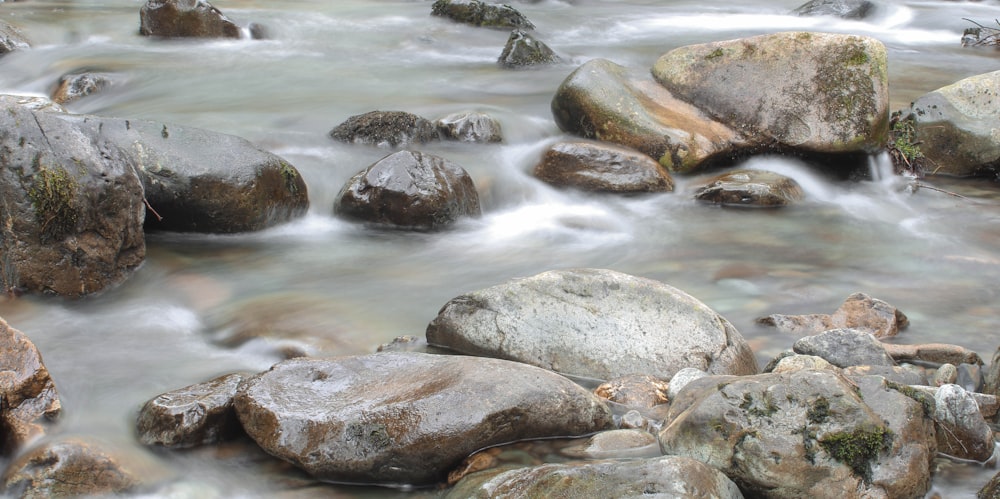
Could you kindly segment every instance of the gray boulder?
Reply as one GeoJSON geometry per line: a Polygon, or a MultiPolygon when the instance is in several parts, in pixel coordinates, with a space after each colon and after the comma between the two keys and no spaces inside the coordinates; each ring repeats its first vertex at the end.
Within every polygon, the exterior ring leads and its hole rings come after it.
{"type": "Polygon", "coordinates": [[[465,457],[482,448],[516,440],[586,434],[611,427],[613,419],[607,406],[592,394],[562,376],[537,368],[504,360],[409,353],[378,353],[369,356],[287,360],[244,382],[236,396],[234,405],[245,431],[268,453],[295,464],[321,480],[391,484],[427,484],[439,481],[465,457]]]}
{"type": "Polygon", "coordinates": [[[426,336],[429,343],[468,354],[508,359],[571,375],[607,380],[633,374],[646,374],[667,379],[683,367],[693,367],[717,374],[751,374],[759,372],[754,355],[743,337],[727,320],[693,297],[666,284],[609,270],[591,269],[570,269],[546,272],[466,294],[450,300],[428,326],[426,336]]]}
{"type": "Polygon", "coordinates": [[[435,121],[436,126],[440,137],[463,142],[488,143],[496,143],[504,141],[501,124],[494,118],[485,113],[475,112],[462,112],[450,114],[435,121]]]}
{"type": "Polygon", "coordinates": [[[934,417],[938,427],[937,438],[939,452],[962,459],[984,462],[993,457],[995,446],[993,431],[984,419],[975,398],[958,385],[948,384],[938,388],[934,397],[936,403],[934,417]]]}
{"type": "Polygon", "coordinates": [[[144,36],[169,37],[230,38],[241,38],[241,28],[208,2],[204,0],[148,0],[140,10],[140,34],[144,36]]]}
{"type": "Polygon", "coordinates": [[[462,217],[477,217],[481,214],[478,193],[470,176],[462,167],[443,158],[431,154],[409,151],[399,151],[381,159],[352,177],[341,190],[335,202],[334,210],[337,215],[377,225],[420,230],[439,229],[451,224],[462,217]]]}
{"type": "Polygon", "coordinates": [[[121,459],[101,444],[76,438],[69,438],[53,442],[48,442],[23,454],[10,464],[3,476],[3,487],[8,497],[17,497],[28,499],[114,496],[131,492],[140,484],[136,475],[121,463],[121,459]]]}
{"type": "Polygon", "coordinates": [[[0,56],[15,50],[29,48],[30,43],[18,29],[6,22],[0,21],[0,56]]]}
{"type": "Polygon", "coordinates": [[[136,426],[140,442],[146,445],[157,445],[172,448],[186,448],[219,442],[239,435],[242,431],[233,408],[232,401],[238,387],[245,377],[240,374],[227,374],[211,380],[168,392],[160,395],[146,402],[141,409],[138,416],[136,426]]]}
{"type": "Polygon", "coordinates": [[[834,365],[843,368],[853,366],[869,365],[874,366],[893,366],[897,364],[883,347],[881,342],[871,334],[863,331],[845,328],[826,331],[817,335],[801,338],[793,344],[793,352],[802,355],[810,355],[820,357],[834,365]]]}
{"type": "Polygon", "coordinates": [[[804,196],[802,189],[795,180],[773,172],[758,170],[739,169],[722,174],[709,180],[707,184],[697,190],[694,196],[699,201],[725,206],[774,208],[786,206],[800,201],[804,196]]]}
{"type": "Polygon", "coordinates": [[[862,36],[801,32],[786,32],[677,48],[661,56],[652,68],[653,77],[679,99],[689,103],[770,149],[789,150],[805,154],[872,153],[882,149],[888,137],[889,105],[886,49],[878,40],[862,36]]]}
{"type": "Polygon", "coordinates": [[[31,110],[5,99],[0,116],[0,187],[0,259],[0,281],[5,291],[20,290],[78,297],[100,291],[123,281],[144,260],[146,248],[143,227],[145,208],[135,160],[106,138],[89,134],[58,113],[31,110]]]}
{"type": "Polygon", "coordinates": [[[346,143],[363,144],[394,148],[407,146],[411,144],[422,144],[440,139],[434,123],[417,115],[401,111],[372,111],[364,114],[352,116],[332,129],[328,135],[333,139],[346,143]]]}
{"type": "Polygon", "coordinates": [[[557,186],[575,188],[590,191],[624,193],[668,192],[674,189],[673,179],[664,167],[648,156],[635,150],[609,144],[582,142],[561,142],[551,146],[544,152],[540,161],[534,168],[534,176],[545,182],[557,186]]]}
{"type": "Polygon", "coordinates": [[[17,452],[28,443],[43,435],[46,430],[45,424],[59,415],[61,411],[61,403],[54,383],[42,360],[41,355],[33,343],[22,332],[10,326],[0,317],[0,371],[5,374],[0,378],[0,400],[4,401],[0,409],[0,426],[4,430],[0,450],[5,455],[11,455],[17,452]]]}
{"type": "Polygon", "coordinates": [[[868,0],[812,0],[804,4],[793,10],[794,13],[801,16],[833,16],[848,19],[862,19],[868,16],[876,5],[868,0]]]}
{"type": "Polygon", "coordinates": [[[545,464],[533,467],[509,469],[499,468],[469,475],[448,492],[446,499],[513,497],[607,498],[634,499],[675,499],[697,497],[720,499],[744,498],[738,487],[721,472],[693,459],[675,456],[666,456],[652,459],[594,461],[562,464],[545,464]]]}
{"type": "Polygon", "coordinates": [[[436,0],[432,5],[431,15],[446,17],[458,22],[472,25],[498,29],[534,29],[534,25],[522,14],[512,7],[505,4],[498,4],[476,0],[436,0]]]}
{"type": "Polygon", "coordinates": [[[505,68],[522,68],[559,62],[560,58],[544,43],[536,39],[524,30],[514,29],[511,33],[505,46],[498,59],[498,64],[505,68]]]}

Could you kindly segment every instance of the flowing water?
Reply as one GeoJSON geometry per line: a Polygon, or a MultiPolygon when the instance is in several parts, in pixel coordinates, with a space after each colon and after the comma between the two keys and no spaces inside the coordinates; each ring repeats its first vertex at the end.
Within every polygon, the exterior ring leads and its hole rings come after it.
{"type": "MultiPolygon", "coordinates": [[[[445,301],[465,292],[556,268],[600,267],[656,279],[688,292],[728,318],[750,341],[762,363],[790,345],[794,339],[755,324],[754,318],[774,313],[830,313],[852,292],[862,291],[898,306],[912,321],[897,342],[952,342],[975,350],[988,361],[1000,342],[1000,251],[1000,186],[988,181],[924,180],[940,190],[907,188],[913,183],[886,173],[885,158],[873,157],[871,180],[831,183],[806,165],[775,158],[755,158],[746,166],[773,169],[798,179],[809,199],[797,207],[773,211],[720,209],[693,203],[690,192],[704,177],[681,177],[673,194],[635,197],[604,196],[553,190],[528,174],[546,146],[567,137],[553,124],[549,105],[556,87],[579,64],[596,57],[648,69],[660,54],[682,45],[788,30],[809,30],[871,35],[888,46],[892,109],[904,108],[917,96],[967,76],[999,69],[1000,53],[960,47],[966,17],[987,25],[1000,14],[994,3],[910,0],[886,3],[866,22],[790,16],[798,0],[672,1],[635,0],[514,3],[538,27],[535,35],[562,56],[562,64],[514,72],[495,65],[509,33],[465,26],[430,16],[431,1],[377,0],[220,0],[214,4],[241,25],[255,20],[270,29],[267,41],[155,41],[138,36],[140,0],[27,1],[0,4],[0,18],[23,29],[34,48],[0,57],[0,93],[47,94],[62,74],[82,70],[111,72],[113,88],[68,105],[70,111],[189,125],[242,136],[294,163],[307,182],[312,203],[305,218],[260,233],[230,236],[150,234],[147,261],[123,286],[77,303],[32,297],[0,304],[0,315],[35,341],[61,392],[65,412],[53,433],[97,438],[118,447],[150,481],[162,480],[176,496],[267,496],[281,475],[259,459],[214,452],[152,452],[134,443],[134,417],[141,404],[157,394],[227,372],[264,370],[280,358],[256,341],[233,349],[216,343],[227,319],[260,306],[293,311],[336,335],[341,354],[365,353],[401,334],[420,335],[445,301]],[[454,111],[482,110],[501,120],[507,140],[497,146],[442,143],[420,147],[466,167],[481,191],[484,216],[440,233],[378,232],[331,217],[333,199],[347,178],[388,153],[379,149],[335,143],[325,133],[350,116],[377,109],[410,111],[434,120],[454,111]]],[[[942,463],[934,487],[946,497],[970,496],[996,470],[942,463]]],[[[310,493],[339,497],[407,495],[381,488],[330,486],[310,493]]]]}

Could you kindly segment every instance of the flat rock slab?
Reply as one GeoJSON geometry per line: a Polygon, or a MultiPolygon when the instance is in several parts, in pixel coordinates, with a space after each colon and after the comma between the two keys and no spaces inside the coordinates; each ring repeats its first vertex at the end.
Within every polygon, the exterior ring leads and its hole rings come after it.
{"type": "Polygon", "coordinates": [[[600,399],[562,376],[534,367],[503,360],[414,353],[380,353],[371,355],[328,359],[294,359],[277,364],[269,370],[245,381],[234,400],[237,413],[246,432],[268,453],[297,465],[321,480],[391,484],[427,484],[440,481],[467,456],[482,448],[518,440],[587,434],[612,426],[611,412],[600,399]]]}

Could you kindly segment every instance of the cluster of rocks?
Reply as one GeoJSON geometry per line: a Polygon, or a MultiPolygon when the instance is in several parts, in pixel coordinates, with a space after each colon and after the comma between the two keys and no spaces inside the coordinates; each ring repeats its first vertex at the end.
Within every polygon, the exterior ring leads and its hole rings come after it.
{"type": "Polygon", "coordinates": [[[515,69],[555,63],[562,60],[551,48],[531,35],[530,31],[536,26],[521,13],[509,5],[486,2],[478,0],[436,0],[432,6],[431,15],[445,17],[461,23],[501,30],[511,29],[511,33],[497,61],[499,67],[515,69]]]}

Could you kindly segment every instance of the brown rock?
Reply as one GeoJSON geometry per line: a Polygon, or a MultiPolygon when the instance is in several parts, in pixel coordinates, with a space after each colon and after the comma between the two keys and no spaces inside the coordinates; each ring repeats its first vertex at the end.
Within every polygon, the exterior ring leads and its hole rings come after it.
{"type": "Polygon", "coordinates": [[[603,383],[594,390],[596,395],[611,402],[631,407],[649,408],[668,402],[667,393],[670,383],[650,375],[629,375],[603,383]]]}
{"type": "Polygon", "coordinates": [[[694,198],[704,202],[726,206],[745,206],[773,208],[786,206],[799,201],[803,198],[804,194],[800,186],[793,179],[772,172],[757,170],[740,169],[728,172],[711,179],[708,184],[698,189],[694,198]]]}
{"type": "Polygon", "coordinates": [[[172,448],[185,448],[214,443],[237,436],[242,432],[234,410],[232,401],[238,386],[245,377],[240,374],[228,374],[217,378],[162,394],[146,402],[140,411],[137,421],[137,429],[140,442],[146,445],[159,445],[172,448]]]}
{"type": "Polygon", "coordinates": [[[957,345],[932,343],[928,344],[905,344],[883,343],[886,352],[897,362],[921,361],[942,364],[949,363],[955,365],[964,364],[983,365],[982,361],[977,353],[957,345]]]}
{"type": "Polygon", "coordinates": [[[148,0],[140,10],[140,34],[146,36],[171,37],[232,38],[241,38],[241,29],[207,1],[203,0],[148,0]]]}
{"type": "Polygon", "coordinates": [[[404,147],[411,144],[421,144],[440,139],[435,124],[424,118],[411,113],[400,111],[372,111],[359,115],[352,116],[331,130],[328,135],[335,140],[348,143],[375,145],[381,147],[404,147]]]}
{"type": "Polygon", "coordinates": [[[89,442],[77,439],[69,439],[57,442],[50,442],[23,455],[10,465],[3,477],[4,486],[8,494],[27,499],[61,497],[102,496],[126,493],[138,485],[135,477],[119,463],[117,459],[89,442]]]}
{"type": "Polygon", "coordinates": [[[648,156],[632,149],[606,144],[583,142],[561,142],[553,145],[546,151],[534,170],[534,176],[552,185],[577,188],[590,191],[628,193],[653,192],[666,192],[674,190],[673,180],[665,168],[648,156]]]}
{"type": "Polygon", "coordinates": [[[886,302],[860,292],[850,295],[840,307],[832,314],[787,315],[775,314],[757,319],[757,323],[773,326],[783,332],[807,335],[816,334],[830,329],[847,328],[868,332],[879,338],[895,336],[898,332],[908,326],[908,319],[902,312],[886,302]]]}
{"type": "Polygon", "coordinates": [[[13,453],[30,441],[44,433],[43,421],[55,418],[60,412],[61,405],[55,385],[42,361],[41,355],[31,341],[21,332],[10,326],[0,317],[0,385],[2,405],[0,409],[0,433],[3,437],[2,446],[3,453],[8,455],[13,453]]]}
{"type": "Polygon", "coordinates": [[[112,81],[111,77],[107,74],[101,73],[88,73],[67,74],[61,77],[56,89],[52,95],[52,100],[59,104],[65,104],[101,91],[111,85],[112,81]]]}

